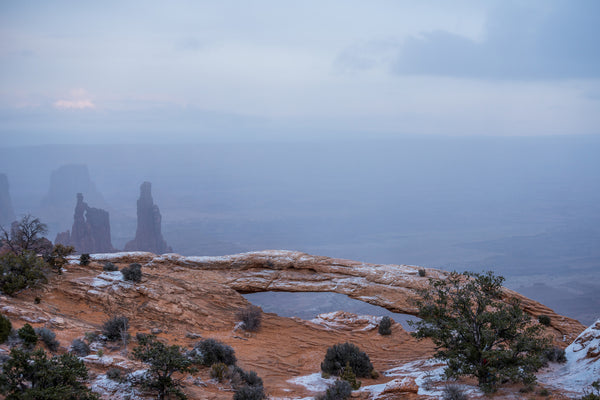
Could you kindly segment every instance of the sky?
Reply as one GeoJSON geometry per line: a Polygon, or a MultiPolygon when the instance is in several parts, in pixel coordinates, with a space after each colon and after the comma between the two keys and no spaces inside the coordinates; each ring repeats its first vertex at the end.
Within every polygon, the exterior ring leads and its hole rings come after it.
{"type": "Polygon", "coordinates": [[[596,40],[600,37],[600,2],[593,0],[470,1],[312,0],[298,2],[276,0],[238,1],[28,1],[0,1],[0,134],[4,145],[74,143],[201,142],[207,140],[225,140],[395,137],[400,135],[495,136],[594,135],[600,132],[600,54],[596,40]]]}

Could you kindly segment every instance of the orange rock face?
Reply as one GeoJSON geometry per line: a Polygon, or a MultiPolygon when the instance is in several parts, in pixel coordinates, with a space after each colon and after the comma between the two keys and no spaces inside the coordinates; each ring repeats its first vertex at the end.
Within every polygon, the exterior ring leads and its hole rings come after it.
{"type": "MultiPolygon", "coordinates": [[[[74,338],[83,338],[86,332],[98,331],[102,323],[111,316],[124,315],[129,318],[132,332],[158,332],[158,338],[170,343],[190,347],[201,338],[215,338],[233,347],[241,368],[255,371],[262,377],[269,396],[277,398],[298,398],[315,396],[314,387],[289,382],[292,378],[318,373],[327,348],[336,343],[352,342],[368,354],[376,370],[381,372],[396,368],[411,361],[430,358],[435,350],[430,342],[416,340],[398,324],[393,324],[391,336],[380,336],[372,320],[341,312],[323,316],[318,323],[264,313],[261,329],[252,335],[236,328],[236,311],[249,304],[241,294],[262,291],[324,291],[340,293],[397,312],[413,314],[417,311],[412,303],[417,290],[426,286],[429,278],[443,278],[446,272],[428,269],[426,277],[419,277],[417,266],[375,265],[284,251],[266,251],[221,257],[186,257],[171,255],[156,256],[150,253],[125,253],[94,255],[92,264],[86,268],[72,263],[62,275],[55,276],[43,289],[21,293],[15,299],[0,295],[0,312],[8,316],[16,328],[28,322],[35,326],[47,326],[55,331],[64,352],[74,338]],[[142,263],[143,278],[140,283],[123,282],[120,272],[103,272],[101,261],[111,260],[121,268],[132,262],[142,263]],[[35,304],[34,297],[41,297],[41,303],[35,304]]],[[[547,331],[564,348],[585,328],[576,321],[556,314],[546,307],[507,289],[506,297],[519,297],[528,312],[535,316],[541,314],[550,315],[552,325],[547,331]]],[[[193,399],[229,399],[233,396],[227,384],[219,384],[210,380],[208,369],[204,367],[196,377],[184,379],[186,394],[193,399]]],[[[402,393],[410,398],[427,398],[419,395],[415,379],[396,379],[396,383],[387,384],[379,398],[397,398],[393,393],[402,393]]],[[[105,354],[113,357],[111,362],[89,364],[95,376],[104,373],[109,366],[124,366],[122,356],[128,354],[121,348],[105,348],[105,354]]],[[[363,387],[388,383],[396,378],[381,373],[377,379],[363,379],[363,387]]],[[[372,395],[367,391],[355,394],[367,399],[372,395]]]]}

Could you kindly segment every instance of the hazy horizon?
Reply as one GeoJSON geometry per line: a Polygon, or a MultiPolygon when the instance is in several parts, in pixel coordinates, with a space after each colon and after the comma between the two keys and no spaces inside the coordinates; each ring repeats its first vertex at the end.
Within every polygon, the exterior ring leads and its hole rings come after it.
{"type": "Polygon", "coordinates": [[[50,174],[64,164],[86,164],[98,194],[83,193],[91,207],[106,208],[110,213],[113,246],[120,248],[135,235],[136,203],[142,181],[151,181],[153,197],[163,216],[163,236],[175,252],[185,255],[217,255],[265,249],[285,249],[374,263],[410,264],[452,270],[494,270],[507,278],[507,285],[562,312],[588,322],[598,315],[597,279],[600,260],[600,158],[600,136],[567,136],[548,138],[406,138],[393,140],[234,143],[209,143],[202,145],[158,145],[48,146],[0,148],[0,171],[7,174],[16,214],[35,213],[49,224],[51,241],[56,233],[72,227],[76,192],[63,194],[60,206],[42,207],[42,199],[48,195],[50,174]]]}

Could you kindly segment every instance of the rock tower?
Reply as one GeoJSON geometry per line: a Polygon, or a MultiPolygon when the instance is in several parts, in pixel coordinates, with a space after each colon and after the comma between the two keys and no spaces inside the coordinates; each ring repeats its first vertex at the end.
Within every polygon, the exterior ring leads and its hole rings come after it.
{"type": "Polygon", "coordinates": [[[87,203],[83,201],[83,197],[82,193],[77,193],[77,201],[74,214],[74,220],[71,232],[68,231],[60,233],[56,236],[55,242],[61,244],[74,246],[77,253],[106,253],[115,251],[112,245],[111,240],[109,213],[103,209],[89,207],[87,203]]]}
{"type": "Polygon", "coordinates": [[[163,238],[161,231],[161,215],[158,206],[154,204],[151,192],[151,182],[143,182],[140,188],[140,196],[137,202],[137,229],[135,239],[129,242],[125,246],[125,251],[148,251],[157,254],[167,253],[172,251],[163,238]]]}

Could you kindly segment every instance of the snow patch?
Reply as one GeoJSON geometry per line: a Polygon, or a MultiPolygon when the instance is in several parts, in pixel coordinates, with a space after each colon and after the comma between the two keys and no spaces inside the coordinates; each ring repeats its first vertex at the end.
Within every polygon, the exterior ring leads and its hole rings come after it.
{"type": "Polygon", "coordinates": [[[358,329],[351,329],[354,331],[365,331],[372,330],[378,327],[382,317],[378,317],[369,315],[357,315],[349,312],[338,311],[320,314],[315,318],[308,321],[329,329],[345,329],[352,328],[353,324],[358,329]]]}
{"type": "Polygon", "coordinates": [[[129,283],[124,281],[123,274],[119,271],[104,271],[92,280],[91,285],[96,288],[104,288],[109,286],[113,286],[115,284],[126,287],[130,287],[132,285],[129,283]]]}
{"type": "MultiPolygon", "coordinates": [[[[446,364],[436,359],[429,359],[427,360],[418,360],[407,363],[399,367],[394,368],[384,372],[385,376],[404,378],[404,379],[409,377],[414,378],[415,383],[418,387],[418,395],[429,396],[442,399],[445,379],[443,375],[446,364]]],[[[467,385],[461,385],[465,393],[470,396],[481,396],[483,394],[478,387],[467,385]]]]}
{"type": "Polygon", "coordinates": [[[538,375],[538,380],[548,386],[558,389],[570,392],[573,396],[578,397],[584,394],[584,390],[589,389],[591,384],[600,378],[600,320],[597,321],[581,333],[565,350],[565,355],[568,361],[563,364],[553,364],[544,372],[538,375]]]}
{"type": "Polygon", "coordinates": [[[104,366],[108,366],[112,364],[113,364],[114,360],[113,357],[107,356],[105,355],[101,356],[101,357],[95,354],[94,354],[83,357],[84,362],[85,362],[93,364],[99,364],[104,366]]]}
{"type": "Polygon", "coordinates": [[[134,400],[141,400],[144,398],[139,396],[134,388],[128,382],[117,382],[110,379],[104,374],[97,377],[91,384],[91,389],[92,391],[101,395],[104,399],[127,400],[125,399],[134,400]]]}
{"type": "Polygon", "coordinates": [[[327,378],[329,379],[322,378],[321,373],[314,373],[309,375],[296,377],[289,380],[287,382],[301,386],[312,392],[324,392],[328,387],[330,385],[334,383],[336,379],[334,378],[327,378]]]}
{"type": "Polygon", "coordinates": [[[107,253],[103,253],[91,254],[90,257],[93,260],[97,261],[101,261],[114,260],[126,257],[139,257],[148,256],[153,257],[153,253],[138,251],[136,252],[127,252],[107,253]]]}

